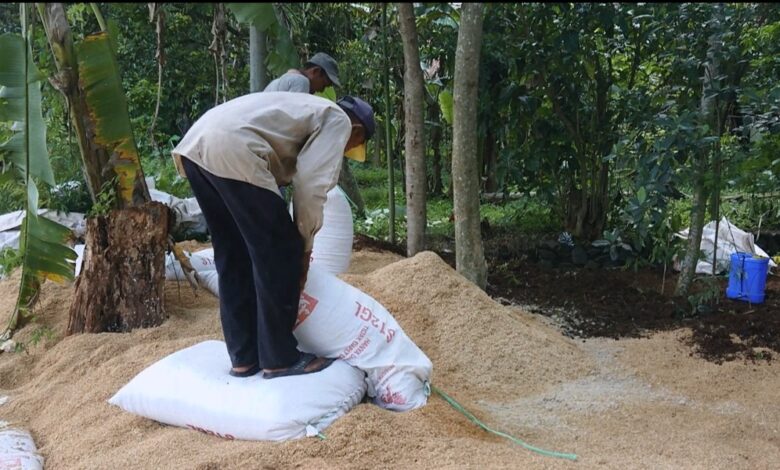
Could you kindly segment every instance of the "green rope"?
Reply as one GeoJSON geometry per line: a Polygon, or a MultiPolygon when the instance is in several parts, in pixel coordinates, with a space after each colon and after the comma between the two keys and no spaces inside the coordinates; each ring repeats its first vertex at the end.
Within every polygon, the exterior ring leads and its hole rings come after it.
{"type": "Polygon", "coordinates": [[[541,449],[533,446],[517,438],[505,433],[493,429],[487,426],[452,398],[435,386],[431,386],[432,390],[443,398],[448,404],[468,418],[471,421],[484,430],[493,434],[506,438],[519,445],[529,450],[546,456],[567,459],[573,461],[577,459],[576,454],[563,453],[541,449]]]}
{"type": "Polygon", "coordinates": [[[322,440],[326,440],[326,436],[321,432],[318,432],[317,436],[316,437],[320,438],[322,440]]]}

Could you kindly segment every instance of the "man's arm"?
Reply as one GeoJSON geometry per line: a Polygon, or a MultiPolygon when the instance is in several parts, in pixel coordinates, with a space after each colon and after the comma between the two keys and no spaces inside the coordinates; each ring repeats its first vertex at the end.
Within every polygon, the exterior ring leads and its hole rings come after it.
{"type": "Polygon", "coordinates": [[[293,198],[294,216],[297,227],[304,240],[304,250],[308,252],[312,249],[314,236],[321,227],[323,218],[323,207],[329,191],[336,185],[341,167],[345,147],[351,133],[351,122],[344,112],[332,108],[327,111],[322,125],[311,134],[298,156],[296,173],[293,179],[294,194],[293,198]]]}

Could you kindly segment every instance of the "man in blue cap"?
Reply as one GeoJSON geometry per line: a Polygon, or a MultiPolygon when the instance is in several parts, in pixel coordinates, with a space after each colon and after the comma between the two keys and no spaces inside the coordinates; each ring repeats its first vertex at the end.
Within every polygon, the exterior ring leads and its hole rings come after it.
{"type": "Polygon", "coordinates": [[[285,74],[269,83],[264,91],[269,92],[279,91],[309,93],[312,94],[321,92],[330,85],[341,86],[338,75],[338,64],[330,55],[320,52],[314,55],[309,61],[305,63],[303,68],[299,70],[295,69],[291,69],[285,74]]]}
{"type": "Polygon", "coordinates": [[[300,295],[306,280],[314,236],[321,226],[326,195],[336,185],[345,150],[350,158],[365,159],[365,142],[374,134],[375,124],[371,106],[359,98],[346,96],[336,103],[313,95],[279,92],[248,94],[212,108],[195,123],[172,152],[178,171],[187,177],[209,227],[219,279],[220,314],[225,341],[232,364],[231,376],[248,377],[262,370],[265,378],[271,378],[317,372],[329,366],[333,360],[299,352],[293,332],[300,295]],[[291,183],[294,190],[293,205],[294,221],[290,217],[278,188],[291,183]]]}

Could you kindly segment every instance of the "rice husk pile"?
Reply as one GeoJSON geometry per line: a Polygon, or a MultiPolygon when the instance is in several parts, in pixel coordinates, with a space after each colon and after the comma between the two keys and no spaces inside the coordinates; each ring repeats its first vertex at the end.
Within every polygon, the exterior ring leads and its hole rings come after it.
{"type": "MultiPolygon", "coordinates": [[[[64,336],[73,287],[46,282],[36,313],[38,319],[18,332],[15,338],[26,344],[27,353],[0,354],[0,395],[9,395],[11,400],[0,408],[0,418],[31,431],[48,468],[269,468],[468,467],[515,468],[529,464],[567,466],[566,462],[540,457],[479,429],[437,397],[432,396],[427,407],[404,413],[385,411],[372,404],[362,404],[325,430],[327,440],[309,439],[280,443],[224,440],[134,416],[106,403],[109,398],[137,374],[166,355],[208,339],[222,339],[217,300],[200,290],[196,295],[186,283],[167,282],[165,303],[170,317],[163,326],[120,334],[111,333],[64,336]],[[33,344],[32,340],[43,325],[51,329],[52,339],[44,337],[33,344]]],[[[344,278],[384,304],[390,310],[406,332],[434,362],[433,383],[453,396],[481,418],[490,418],[480,407],[481,400],[517,397],[542,390],[589,371],[588,361],[571,343],[552,330],[499,305],[460,276],[433,253],[424,253],[392,264],[367,275],[347,274],[344,278]]],[[[0,282],[0,313],[11,311],[19,280],[19,274],[0,282]]],[[[525,437],[557,442],[538,428],[525,437]]],[[[353,258],[353,273],[362,271],[353,258]]]]}

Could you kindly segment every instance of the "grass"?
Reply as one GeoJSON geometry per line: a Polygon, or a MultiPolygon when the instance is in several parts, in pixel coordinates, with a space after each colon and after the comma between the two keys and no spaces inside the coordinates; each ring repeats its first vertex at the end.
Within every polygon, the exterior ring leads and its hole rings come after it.
{"type": "MultiPolygon", "coordinates": [[[[559,227],[549,207],[539,201],[532,199],[519,199],[501,203],[483,203],[480,207],[481,220],[486,220],[491,227],[505,232],[536,233],[555,230],[559,227]]],[[[355,219],[355,231],[376,238],[387,241],[389,236],[388,186],[386,168],[364,164],[351,167],[366,206],[367,215],[365,219],[355,219]]],[[[430,238],[454,238],[453,203],[446,197],[429,198],[427,205],[427,228],[426,235],[430,238]]],[[[399,174],[395,186],[396,222],[396,240],[404,240],[406,236],[405,205],[405,193],[399,174]]]]}

